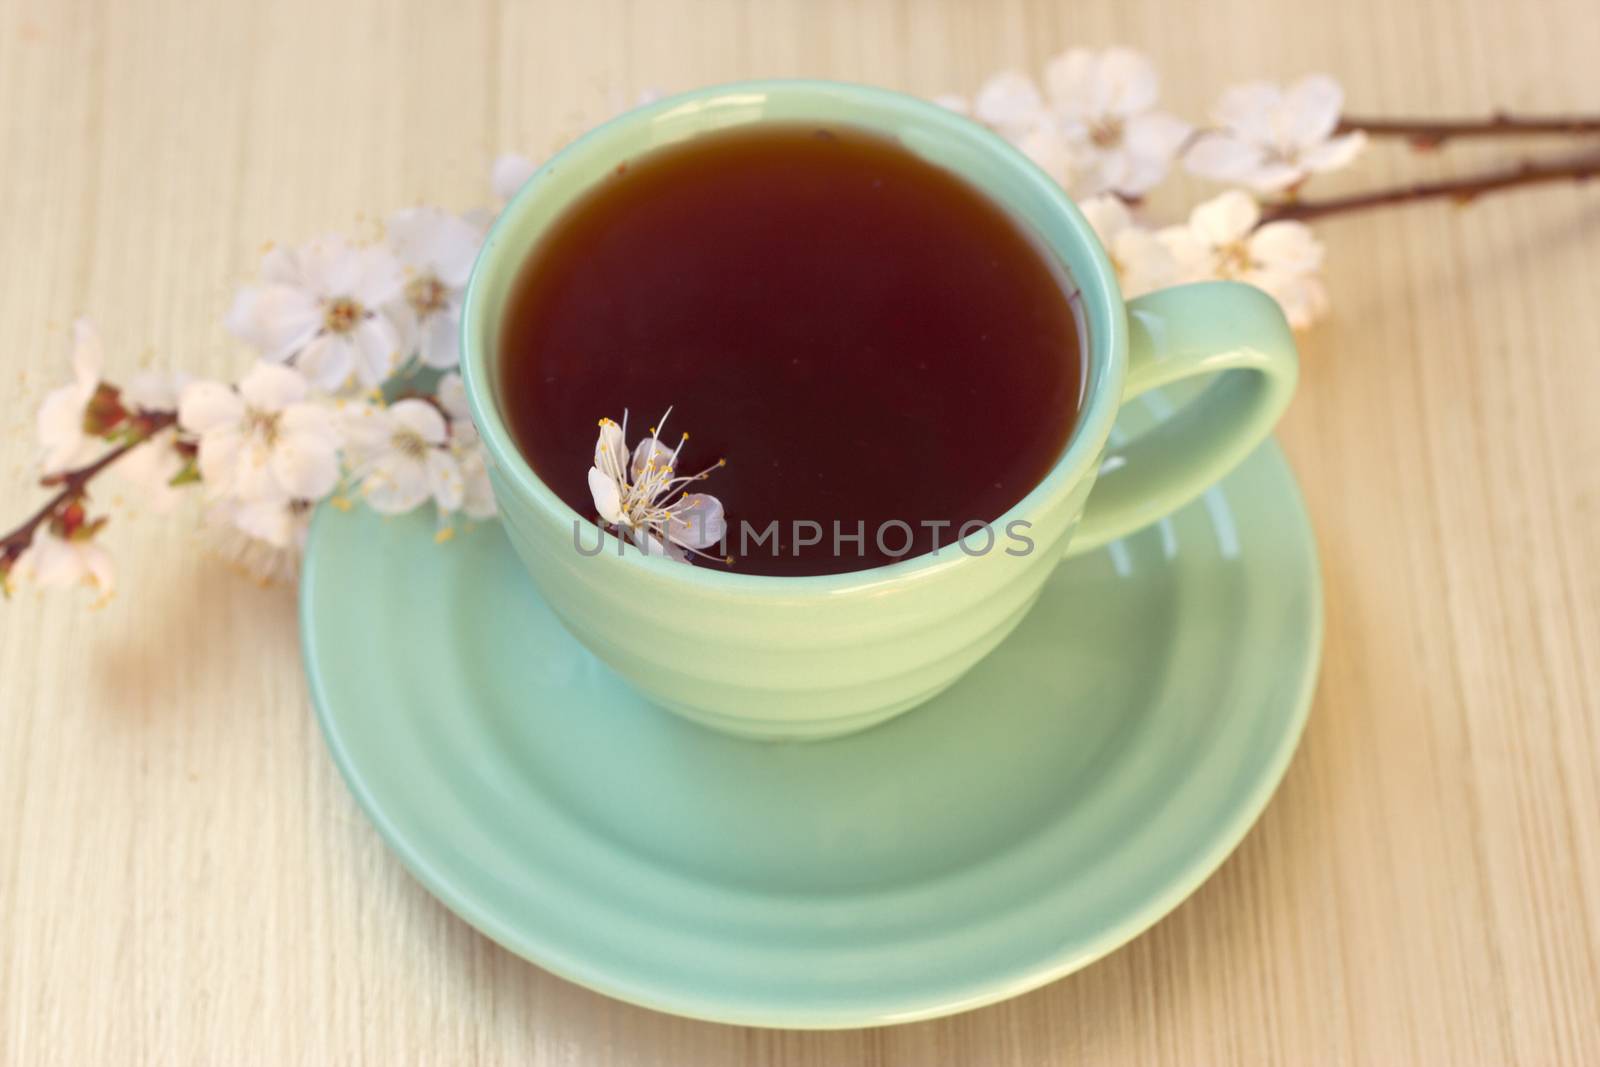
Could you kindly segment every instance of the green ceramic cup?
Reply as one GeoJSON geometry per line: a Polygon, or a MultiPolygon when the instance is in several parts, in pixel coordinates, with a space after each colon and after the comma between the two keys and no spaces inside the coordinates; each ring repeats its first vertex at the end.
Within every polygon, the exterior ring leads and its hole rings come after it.
{"type": "Polygon", "coordinates": [[[816,81],[765,81],[704,88],[626,114],[580,138],[541,168],[507,207],[485,243],[465,295],[462,365],[474,421],[488,449],[491,479],[507,535],[544,600],[587,648],[652,701],[710,727],[757,739],[821,739],[860,730],[906,711],[948,687],[1003,639],[1029,610],[1059,560],[1121,537],[1175,510],[1216,482],[1265,438],[1289,402],[1298,372],[1293,337],[1274,300],[1250,286],[1221,281],[1176,287],[1124,302],[1110,263],[1086,221],[1060,188],[1007,143],[964,117],[915,98],[879,89],[816,81]],[[1032,231],[1081,289],[1088,361],[1085,405],[1063,454],[1044,480],[992,526],[997,533],[1025,520],[1033,549],[1018,556],[973,536],[969,551],[956,547],[855,573],[801,578],[749,575],[609,549],[591,557],[574,548],[576,513],[539,480],[515,446],[498,401],[499,331],[509,290],[531,249],[566,206],[619,164],[664,145],[742,124],[787,122],[853,126],[885,136],[980,187],[1032,231]],[[1211,380],[1193,401],[1146,436],[1107,450],[1119,406],[1149,389],[1200,376],[1211,380]]]}

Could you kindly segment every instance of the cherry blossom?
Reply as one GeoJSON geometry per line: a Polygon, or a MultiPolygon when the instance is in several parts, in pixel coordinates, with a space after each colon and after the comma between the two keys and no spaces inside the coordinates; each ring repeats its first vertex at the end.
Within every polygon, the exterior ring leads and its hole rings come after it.
{"type": "Polygon", "coordinates": [[[683,434],[675,448],[669,450],[658,437],[671,412],[670,408],[649,436],[640,440],[629,461],[626,443],[626,411],[621,425],[607,418],[599,419],[599,433],[588,481],[599,518],[646,553],[686,561],[689,553],[711,558],[701,550],[721,542],[727,530],[722,505],[718,499],[705,493],[685,494],[685,488],[724,464],[722,460],[695,475],[676,476],[675,465],[688,434],[683,434]]]}
{"type": "Polygon", "coordinates": [[[327,236],[296,248],[274,248],[262,259],[262,283],[241,288],[225,320],[229,330],[271,362],[293,362],[317,388],[333,392],[345,386],[353,374],[363,387],[376,387],[398,366],[402,345],[399,329],[381,310],[401,297],[406,277],[397,258],[384,246],[355,247],[338,236],[327,236]]]}
{"type": "Polygon", "coordinates": [[[36,431],[40,446],[39,465],[42,474],[50,474],[75,467],[91,458],[96,450],[95,436],[85,431],[86,412],[99,387],[103,360],[102,344],[99,334],[86,318],[74,322],[72,354],[73,382],[49,392],[41,404],[36,417],[36,431]]]}
{"type": "Polygon", "coordinates": [[[1339,83],[1325,75],[1310,75],[1284,90],[1269,82],[1252,82],[1228,89],[1212,111],[1219,128],[1200,135],[1185,154],[1184,163],[1191,172],[1214,180],[1245,185],[1259,192],[1275,192],[1294,187],[1314,173],[1339,169],[1353,161],[1365,145],[1366,135],[1359,130],[1336,136],[1344,95],[1339,83]]]}
{"type": "Polygon", "coordinates": [[[1158,234],[1177,262],[1179,281],[1195,281],[1215,278],[1234,279],[1257,286],[1273,296],[1294,328],[1307,327],[1326,310],[1326,293],[1318,276],[1324,249],[1304,224],[1282,220],[1258,227],[1260,207],[1254,199],[1240,190],[1231,190],[1194,208],[1186,225],[1167,228],[1158,234]]]}
{"type": "Polygon", "coordinates": [[[1056,180],[1083,198],[1109,191],[1135,198],[1152,189],[1166,174],[1191,129],[1187,123],[1155,109],[1160,82],[1149,59],[1127,48],[1113,48],[1098,52],[1077,48],[1053,59],[1046,67],[1044,92],[1028,76],[1016,71],[1003,72],[987,81],[973,101],[971,114],[1009,139],[1056,180]]]}
{"type": "Polygon", "coordinates": [[[389,245],[407,272],[400,298],[391,305],[390,312],[401,331],[405,349],[416,351],[425,365],[441,369],[453,368],[459,361],[460,312],[465,289],[484,231],[462,218],[436,208],[418,207],[395,213],[387,226],[389,245]]]}
{"type": "Polygon", "coordinates": [[[466,490],[459,462],[449,446],[449,424],[437,406],[425,400],[406,398],[386,407],[367,406],[346,415],[346,454],[353,478],[369,506],[383,514],[407,513],[432,497],[443,513],[461,508],[466,490]]]}
{"type": "Polygon", "coordinates": [[[122,403],[128,410],[154,412],[175,410],[183,388],[195,378],[184,370],[170,372],[146,370],[133,375],[121,392],[122,403]]]}
{"type": "Polygon", "coordinates": [[[1080,172],[1077,194],[1084,197],[1107,191],[1138,197],[1151,189],[1167,174],[1173,159],[1191,131],[1190,124],[1154,108],[1159,94],[1159,77],[1147,57],[1127,48],[1111,48],[1098,52],[1076,48],[1051,61],[1045,71],[1046,88],[1080,172]]]}
{"type": "Polygon", "coordinates": [[[325,405],[308,402],[309,387],[305,378],[293,368],[260,361],[240,382],[237,389],[204,380],[184,387],[179,402],[179,421],[184,430],[198,436],[198,470],[213,498],[229,498],[243,503],[321,498],[333,489],[339,478],[338,439],[331,410],[325,405]]]}
{"type": "Polygon", "coordinates": [[[92,538],[92,531],[65,535],[51,523],[36,531],[31,544],[18,558],[5,579],[7,583],[30,584],[40,588],[86,586],[98,592],[97,603],[107,602],[115,592],[115,573],[110,554],[92,538]]]}

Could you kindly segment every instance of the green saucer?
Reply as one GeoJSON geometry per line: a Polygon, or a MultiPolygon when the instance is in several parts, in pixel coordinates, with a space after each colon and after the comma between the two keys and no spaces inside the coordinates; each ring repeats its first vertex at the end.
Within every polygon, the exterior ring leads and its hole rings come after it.
{"type": "Polygon", "coordinates": [[[312,529],[301,594],[305,667],[327,741],[355,796],[404,863],[446,905],[493,940],[555,973],[616,998],[691,1017],[775,1027],[857,1027],[933,1017],[1007,998],[1061,977],[1125,943],[1171,910],[1221,863],[1261,812],[1287,765],[1306,716],[1321,644],[1321,598],[1314,543],[1296,486],[1277,445],[1269,442],[1210,494],[1164,523],[1061,567],[1021,628],[950,691],[884,726],[836,741],[774,745],[724,737],[645,704],[575,642],[540,600],[495,524],[436,545],[431,516],[391,520],[322,508],[312,529]]]}

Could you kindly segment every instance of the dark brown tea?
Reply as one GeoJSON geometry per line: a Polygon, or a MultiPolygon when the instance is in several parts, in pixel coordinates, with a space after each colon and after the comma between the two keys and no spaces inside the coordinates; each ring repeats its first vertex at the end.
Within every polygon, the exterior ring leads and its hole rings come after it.
{"type": "Polygon", "coordinates": [[[597,514],[587,479],[600,418],[629,416],[630,447],[672,406],[662,438],[671,447],[689,431],[677,469],[688,474],[725,457],[727,463],[694,488],[718,497],[727,512],[729,565],[736,573],[814,575],[865,569],[951,545],[964,522],[995,520],[1040,482],[1062,451],[1081,403],[1084,375],[1072,285],[1015,220],[967,182],[886,140],[847,128],[765,126],[708,136],[628,161],[568,209],[537,246],[515,285],[502,333],[504,414],[533,469],[567,504],[591,519],[597,514]]]}

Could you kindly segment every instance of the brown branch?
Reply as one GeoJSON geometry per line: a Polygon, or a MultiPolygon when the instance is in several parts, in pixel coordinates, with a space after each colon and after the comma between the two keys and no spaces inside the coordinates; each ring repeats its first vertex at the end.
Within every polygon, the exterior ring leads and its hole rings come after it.
{"type": "Polygon", "coordinates": [[[138,417],[141,434],[115,447],[95,461],[83,467],[46,476],[39,483],[48,488],[60,486],[60,490],[26,521],[0,539],[0,565],[8,565],[14,562],[31,543],[39,527],[47,522],[63,507],[84,496],[89,482],[125,455],[157,433],[175,424],[177,419],[176,412],[142,412],[138,417]]]}
{"type": "Polygon", "coordinates": [[[1413,183],[1341,197],[1287,200],[1263,205],[1260,224],[1286,220],[1303,221],[1403,203],[1435,199],[1450,199],[1464,204],[1484,194],[1511,188],[1570,181],[1581,183],[1600,175],[1600,152],[1560,162],[1546,163],[1526,161],[1512,169],[1462,178],[1413,183]]]}
{"type": "Polygon", "coordinates": [[[1349,116],[1340,117],[1339,132],[1361,130],[1374,137],[1395,137],[1407,139],[1418,147],[1433,148],[1448,140],[1464,138],[1491,138],[1546,135],[1563,136],[1600,135],[1600,115],[1567,115],[1533,116],[1496,112],[1486,119],[1384,119],[1349,116]]]}

